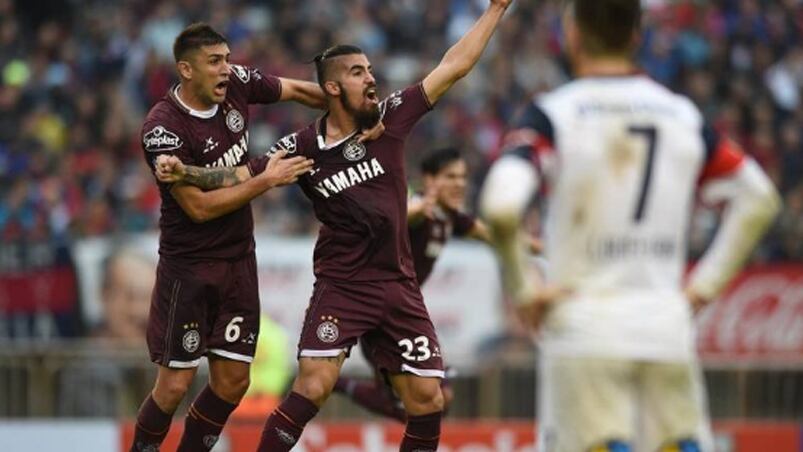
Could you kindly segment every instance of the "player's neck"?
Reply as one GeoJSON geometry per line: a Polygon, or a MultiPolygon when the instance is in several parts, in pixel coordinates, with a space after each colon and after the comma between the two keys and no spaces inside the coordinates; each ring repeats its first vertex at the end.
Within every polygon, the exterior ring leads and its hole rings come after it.
{"type": "Polygon", "coordinates": [[[215,107],[216,104],[208,104],[203,102],[193,91],[183,84],[179,84],[175,94],[178,98],[185,106],[198,111],[207,111],[215,107]]]}
{"type": "Polygon", "coordinates": [[[357,128],[357,123],[354,117],[341,108],[332,108],[326,118],[326,126],[325,130],[326,132],[325,141],[328,143],[336,142],[341,140],[354,132],[357,128]]]}
{"type": "Polygon", "coordinates": [[[631,59],[621,56],[585,56],[576,63],[576,77],[583,77],[606,76],[626,76],[638,73],[637,67],[631,59]]]}

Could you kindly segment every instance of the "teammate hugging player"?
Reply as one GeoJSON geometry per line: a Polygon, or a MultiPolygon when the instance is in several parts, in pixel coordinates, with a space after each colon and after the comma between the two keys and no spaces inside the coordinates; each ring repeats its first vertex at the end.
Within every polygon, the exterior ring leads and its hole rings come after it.
{"type": "Polygon", "coordinates": [[[570,2],[564,20],[565,42],[578,79],[533,101],[507,139],[506,154],[490,170],[480,201],[506,272],[512,275],[509,288],[533,315],[547,308],[543,323],[539,362],[538,450],[561,452],[596,451],[713,451],[700,373],[696,362],[692,313],[717,296],[751,251],[779,208],[779,197],[762,170],[733,143],[706,126],[698,109],[687,98],[679,96],[637,72],[633,61],[640,15],[640,0],[577,0],[570,2]],[[523,252],[516,239],[520,220],[530,197],[542,183],[550,185],[545,232],[545,256],[548,262],[547,289],[534,287],[524,273],[523,252]],[[698,185],[704,201],[729,203],[715,240],[683,286],[682,282],[686,260],[686,233],[698,185]],[[533,300],[550,301],[545,292],[569,291],[549,305],[533,305],[533,300]]]}
{"type": "MultiPolygon", "coordinates": [[[[205,192],[192,185],[161,183],[160,256],[148,323],[147,339],[151,360],[159,366],[155,386],[140,408],[131,450],[135,452],[156,451],[166,435],[174,412],[188,390],[203,354],[209,359],[210,382],[191,404],[178,450],[196,452],[212,449],[228,417],[247,389],[251,362],[259,330],[259,304],[254,250],[252,214],[248,200],[272,187],[293,182],[297,176],[309,170],[311,163],[298,157],[274,162],[257,180],[231,188],[205,192]]],[[[180,81],[149,111],[142,130],[143,155],[150,166],[158,156],[170,155],[184,163],[221,168],[244,164],[247,159],[248,135],[248,104],[294,100],[309,106],[323,107],[323,95],[318,85],[264,75],[256,70],[229,63],[229,49],[224,37],[205,24],[192,24],[175,39],[174,54],[180,81]]]]}
{"type": "MultiPolygon", "coordinates": [[[[380,103],[370,62],[360,49],[352,46],[335,46],[315,58],[319,82],[327,97],[329,113],[307,127],[280,140],[271,150],[315,159],[314,170],[299,179],[300,186],[312,202],[316,217],[323,223],[314,252],[315,284],[299,342],[299,371],[290,394],[266,421],[259,451],[289,451],[298,440],[304,428],[330,394],[338,377],[342,363],[358,339],[369,342],[376,362],[386,371],[409,416],[400,451],[433,451],[437,449],[443,403],[439,380],[443,377],[441,351],[415,276],[406,225],[407,203],[403,145],[413,126],[455,82],[467,74],[477,61],[511,0],[491,0],[489,7],[468,32],[447,51],[439,65],[419,83],[396,92],[380,103]],[[386,130],[378,140],[362,144],[353,140],[360,127],[371,125],[381,119],[386,130]]],[[[172,158],[160,161],[166,180],[180,179],[191,171],[172,158]]],[[[254,174],[260,174],[268,157],[250,166],[254,174]]],[[[244,179],[250,175],[242,170],[237,173],[244,179]]]]}

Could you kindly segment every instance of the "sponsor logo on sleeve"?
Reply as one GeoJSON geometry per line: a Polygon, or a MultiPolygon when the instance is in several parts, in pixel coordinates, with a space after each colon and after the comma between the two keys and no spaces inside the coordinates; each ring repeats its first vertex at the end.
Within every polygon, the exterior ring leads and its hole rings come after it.
{"type": "Polygon", "coordinates": [[[226,118],[226,123],[228,127],[232,132],[237,133],[243,130],[245,123],[243,115],[236,109],[232,109],[227,113],[226,118]]]}
{"type": "Polygon", "coordinates": [[[241,65],[235,64],[231,65],[232,70],[237,77],[244,83],[248,83],[250,81],[251,71],[247,68],[241,65]]]}
{"type": "Polygon", "coordinates": [[[273,154],[281,150],[285,150],[289,154],[295,153],[297,149],[297,133],[293,133],[282,138],[271,147],[268,153],[273,154]]]}
{"type": "Polygon", "coordinates": [[[403,91],[399,90],[392,93],[387,100],[388,107],[393,110],[399,107],[403,102],[402,96],[402,92],[403,91]]]}
{"type": "Polygon", "coordinates": [[[163,126],[159,125],[143,135],[143,143],[144,147],[147,152],[162,152],[174,150],[180,148],[183,144],[180,138],[174,133],[168,130],[163,126]]]}

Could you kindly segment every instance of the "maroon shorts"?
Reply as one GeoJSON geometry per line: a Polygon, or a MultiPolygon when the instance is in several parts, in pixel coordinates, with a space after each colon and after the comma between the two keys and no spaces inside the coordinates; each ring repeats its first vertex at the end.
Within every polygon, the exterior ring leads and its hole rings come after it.
{"type": "Polygon", "coordinates": [[[358,339],[364,342],[378,368],[392,374],[406,372],[425,377],[444,377],[440,346],[417,282],[413,279],[394,281],[360,282],[346,282],[318,279],[315,284],[299,342],[299,357],[332,357],[344,352],[348,355],[358,339]]]}
{"type": "Polygon", "coordinates": [[[255,257],[253,253],[239,260],[208,260],[194,261],[162,257],[159,261],[151,303],[147,332],[147,341],[151,359],[154,363],[173,368],[189,368],[198,366],[201,356],[210,353],[224,358],[251,363],[254,356],[259,329],[260,308],[255,257]]]}

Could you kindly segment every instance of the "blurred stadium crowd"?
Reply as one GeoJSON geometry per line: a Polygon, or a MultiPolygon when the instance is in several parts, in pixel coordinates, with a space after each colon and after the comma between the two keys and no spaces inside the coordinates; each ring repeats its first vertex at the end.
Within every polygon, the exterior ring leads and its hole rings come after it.
{"type": "MultiPolygon", "coordinates": [[[[155,229],[160,197],[139,149],[138,132],[144,112],[174,83],[172,40],[188,22],[206,20],[229,37],[233,62],[255,66],[270,74],[307,79],[313,78],[313,67],[307,63],[318,51],[338,41],[361,45],[373,62],[383,95],[419,78],[484,8],[485,0],[320,0],[226,1],[188,0],[47,0],[32,2],[0,0],[0,233],[4,252],[0,253],[0,273],[36,268],[43,253],[58,257],[75,239],[155,229]]],[[[803,101],[800,94],[803,83],[803,2],[796,0],[681,1],[667,3],[651,0],[645,18],[646,37],[638,56],[646,72],[675,90],[690,95],[714,125],[742,143],[778,184],[785,198],[784,212],[756,255],[756,260],[803,260],[803,101]]],[[[567,67],[560,55],[560,8],[555,2],[519,1],[477,70],[445,98],[428,121],[424,121],[408,142],[410,163],[414,164],[421,152],[442,145],[456,145],[465,151],[473,171],[473,188],[477,187],[497,147],[506,124],[528,97],[559,85],[569,77],[567,67]]],[[[315,227],[309,210],[297,190],[276,190],[254,203],[258,227],[275,233],[306,234],[315,227]]],[[[251,152],[263,151],[277,138],[309,121],[316,112],[284,106],[257,110],[250,127],[251,152]]],[[[693,250],[701,249],[716,224],[711,210],[700,209],[692,229],[693,250]]]]}

